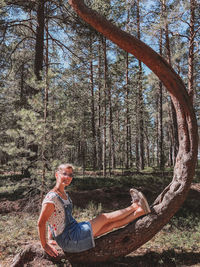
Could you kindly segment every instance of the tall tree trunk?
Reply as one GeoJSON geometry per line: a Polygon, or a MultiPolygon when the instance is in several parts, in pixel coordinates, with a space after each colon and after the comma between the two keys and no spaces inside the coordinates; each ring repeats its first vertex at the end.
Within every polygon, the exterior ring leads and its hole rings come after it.
{"type": "Polygon", "coordinates": [[[173,166],[173,130],[171,126],[169,129],[169,162],[168,160],[169,163],[169,167],[173,166]]]}
{"type": "Polygon", "coordinates": [[[95,171],[96,167],[97,159],[96,154],[96,135],[95,118],[95,105],[94,92],[94,88],[93,65],[93,52],[92,45],[93,45],[92,41],[92,36],[90,36],[90,75],[91,93],[91,112],[92,118],[91,116],[92,128],[92,133],[93,151],[92,159],[93,161],[93,171],[95,171]]]}
{"type": "MultiPolygon", "coordinates": [[[[174,136],[173,134],[173,149],[172,147],[173,155],[173,165],[175,165],[176,158],[178,151],[179,146],[178,133],[178,129],[176,113],[174,105],[171,98],[172,121],[173,129],[174,136]]],[[[168,23],[168,18],[167,11],[166,0],[162,0],[162,10],[165,23],[165,34],[166,44],[167,60],[170,66],[171,65],[172,67],[171,58],[171,53],[169,36],[168,23]]]]}
{"type": "Polygon", "coordinates": [[[194,97],[194,49],[195,31],[195,9],[196,1],[194,0],[190,0],[190,26],[189,31],[190,29],[189,36],[189,47],[188,64],[188,92],[191,98],[191,99],[193,103],[194,97]]]}
{"type": "Polygon", "coordinates": [[[130,118],[129,101],[129,57],[127,52],[126,55],[126,169],[129,169],[130,167],[130,148],[131,144],[130,135],[130,118]]]}
{"type": "Polygon", "coordinates": [[[146,144],[146,148],[147,162],[147,166],[150,167],[151,166],[150,163],[150,145],[148,132],[148,128],[146,125],[145,129],[147,130],[145,130],[146,144]]]}
{"type": "MultiPolygon", "coordinates": [[[[174,135],[173,131],[173,127],[172,123],[170,123],[168,129],[168,141],[169,151],[168,162],[168,166],[173,166],[173,147],[174,143],[172,142],[174,142],[173,135],[174,135]]],[[[169,120],[172,121],[172,114],[171,105],[171,101],[168,101],[168,112],[169,120]]]]}
{"type": "MultiPolygon", "coordinates": [[[[163,170],[164,166],[164,161],[163,144],[163,103],[163,86],[161,81],[159,81],[158,101],[158,137],[158,142],[159,160],[159,166],[160,170],[163,170]]],[[[164,30],[160,29],[160,40],[159,44],[160,48],[160,53],[161,57],[163,55],[163,51],[162,46],[163,46],[162,42],[163,36],[163,31],[164,30]]]]}
{"type": "Polygon", "coordinates": [[[157,142],[153,141],[152,146],[152,163],[153,167],[155,164],[155,148],[156,144],[155,143],[157,142]]]}
{"type": "Polygon", "coordinates": [[[102,73],[101,69],[102,65],[101,60],[102,62],[101,50],[101,46],[100,39],[102,38],[100,35],[99,39],[98,50],[98,127],[97,131],[98,149],[98,167],[100,171],[102,168],[102,140],[101,127],[102,123],[101,116],[101,111],[102,107],[101,102],[102,104],[101,97],[101,87],[102,73]]]}
{"type": "Polygon", "coordinates": [[[158,122],[159,118],[158,120],[159,114],[159,89],[158,87],[158,91],[156,95],[156,108],[157,110],[155,124],[156,122],[156,144],[157,148],[156,153],[156,159],[157,167],[159,167],[159,120],[158,122]]]}
{"type": "Polygon", "coordinates": [[[109,142],[109,173],[111,176],[111,169],[113,170],[115,167],[115,151],[114,144],[115,142],[114,137],[113,120],[113,113],[112,102],[111,85],[109,84],[108,88],[108,92],[109,110],[109,142]]]}
{"type": "MultiPolygon", "coordinates": [[[[85,174],[86,164],[86,143],[84,139],[82,139],[81,142],[81,148],[80,152],[81,150],[82,164],[82,172],[83,176],[85,174]]],[[[82,132],[82,136],[85,137],[85,131],[83,127],[82,132]]]]}
{"type": "MultiPolygon", "coordinates": [[[[143,104],[143,95],[142,76],[142,64],[140,60],[138,62],[139,67],[138,86],[138,91],[139,89],[138,95],[139,99],[138,103],[139,125],[139,135],[140,155],[140,170],[143,170],[144,168],[144,122],[143,115],[144,117],[143,104]]],[[[139,40],[141,35],[140,32],[140,0],[137,0],[137,36],[139,40]]]]}
{"type": "MultiPolygon", "coordinates": [[[[41,81],[42,80],[41,71],[43,70],[44,54],[44,38],[45,18],[45,1],[41,0],[39,0],[37,4],[37,25],[36,34],[35,53],[34,68],[34,72],[37,81],[41,81]]],[[[27,159],[30,161],[30,166],[28,166],[26,172],[31,165],[35,162],[37,162],[38,156],[38,145],[33,143],[29,147],[29,149],[35,154],[27,159]]],[[[31,91],[31,95],[33,95],[37,94],[38,90],[36,88],[32,88],[31,91]]]]}
{"type": "MultiPolygon", "coordinates": [[[[131,126],[130,115],[130,111],[129,104],[130,106],[129,99],[130,90],[129,87],[130,86],[129,79],[129,55],[126,51],[126,169],[129,169],[132,161],[132,157],[131,140],[131,126]]],[[[127,20],[126,31],[129,32],[130,13],[130,6],[127,2],[127,20]]]]}
{"type": "Polygon", "coordinates": [[[36,36],[35,55],[34,72],[36,77],[38,81],[41,80],[42,80],[41,71],[43,70],[44,52],[44,37],[45,19],[45,13],[44,15],[45,7],[45,2],[44,0],[40,0],[38,1],[37,10],[37,23],[36,36]]]}
{"type": "Polygon", "coordinates": [[[140,167],[139,161],[140,163],[139,156],[139,137],[138,139],[139,133],[139,116],[138,112],[139,100],[138,91],[137,89],[136,96],[136,105],[135,109],[136,111],[135,118],[136,116],[136,123],[135,127],[136,131],[135,136],[135,159],[136,157],[135,161],[137,173],[139,171],[140,167]]]}
{"type": "MultiPolygon", "coordinates": [[[[46,153],[47,129],[46,130],[47,124],[48,106],[48,101],[49,83],[49,79],[48,75],[49,69],[49,51],[48,32],[48,20],[47,18],[46,25],[46,54],[45,58],[46,72],[46,83],[44,91],[44,109],[43,128],[43,133],[42,152],[42,174],[41,193],[41,197],[40,199],[42,203],[44,193],[45,191],[45,179],[47,163],[46,160],[46,153]]],[[[46,13],[48,13],[48,7],[46,7],[46,13]]]]}
{"type": "Polygon", "coordinates": [[[107,160],[106,156],[107,146],[106,147],[107,139],[106,133],[107,127],[107,92],[107,49],[106,38],[104,37],[103,36],[102,40],[104,55],[104,103],[103,126],[103,161],[103,176],[106,176],[106,168],[107,160]]]}

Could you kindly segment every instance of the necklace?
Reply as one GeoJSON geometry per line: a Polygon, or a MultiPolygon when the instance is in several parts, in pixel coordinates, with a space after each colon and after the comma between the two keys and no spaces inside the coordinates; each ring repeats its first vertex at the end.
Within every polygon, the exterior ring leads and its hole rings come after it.
{"type": "Polygon", "coordinates": [[[54,188],[55,191],[60,193],[64,198],[66,201],[66,194],[63,193],[55,187],[54,188]]]}

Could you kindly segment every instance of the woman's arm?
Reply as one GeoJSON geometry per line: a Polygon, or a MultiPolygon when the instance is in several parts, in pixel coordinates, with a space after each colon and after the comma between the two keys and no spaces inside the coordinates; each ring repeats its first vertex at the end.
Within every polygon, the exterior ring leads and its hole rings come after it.
{"type": "Polygon", "coordinates": [[[53,240],[53,236],[49,226],[48,227],[48,240],[53,240]]]}
{"type": "Polygon", "coordinates": [[[37,226],[38,224],[38,231],[41,243],[41,244],[43,248],[49,255],[53,256],[57,256],[58,254],[57,250],[49,245],[46,240],[46,223],[49,218],[53,212],[54,210],[54,204],[50,203],[47,203],[43,205],[38,221],[37,226]]]}
{"type": "Polygon", "coordinates": [[[49,225],[48,227],[48,243],[52,245],[57,245],[57,243],[54,239],[51,231],[49,225]]]}

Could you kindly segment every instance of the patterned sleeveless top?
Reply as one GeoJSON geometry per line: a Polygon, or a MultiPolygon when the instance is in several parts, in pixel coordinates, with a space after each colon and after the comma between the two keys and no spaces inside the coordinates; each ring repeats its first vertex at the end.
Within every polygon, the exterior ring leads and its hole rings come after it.
{"type": "MultiPolygon", "coordinates": [[[[56,193],[51,191],[49,192],[48,192],[43,200],[42,205],[42,206],[46,203],[50,203],[54,204],[54,211],[50,217],[49,216],[48,222],[54,230],[55,236],[56,236],[63,232],[65,225],[65,212],[63,206],[61,202],[58,198],[56,193]]],[[[70,204],[69,200],[69,196],[67,192],[68,199],[66,200],[62,198],[62,199],[66,204],[70,204]]]]}

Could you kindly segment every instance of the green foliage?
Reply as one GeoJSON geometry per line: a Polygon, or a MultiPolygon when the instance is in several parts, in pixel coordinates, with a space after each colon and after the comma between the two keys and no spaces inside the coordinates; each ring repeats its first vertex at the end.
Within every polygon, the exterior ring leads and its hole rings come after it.
{"type": "MultiPolygon", "coordinates": [[[[67,140],[67,135],[70,135],[71,128],[76,121],[68,116],[68,110],[61,107],[66,100],[66,98],[63,92],[57,96],[58,90],[52,90],[51,97],[48,102],[48,115],[46,121],[44,119],[44,97],[43,88],[46,86],[44,82],[38,83],[32,78],[26,82],[30,88],[34,88],[39,91],[36,95],[27,100],[27,106],[20,109],[13,109],[12,112],[15,122],[12,127],[5,131],[7,141],[2,148],[2,151],[9,156],[9,161],[6,166],[17,171],[23,171],[28,167],[33,177],[37,177],[41,175],[42,167],[43,153],[45,153],[45,159],[47,166],[55,167],[60,160],[62,160],[63,155],[70,145],[67,140]],[[52,149],[52,146],[57,147],[62,147],[62,151],[58,150],[56,154],[52,149]],[[33,151],[32,146],[33,144],[38,147],[37,151],[33,151]]],[[[54,79],[56,74],[49,72],[49,79],[50,81],[54,79]]],[[[50,169],[49,175],[52,176],[51,167],[50,169]]]]}
{"type": "MultiPolygon", "coordinates": [[[[93,168],[94,139],[96,143],[98,159],[98,169],[102,168],[102,154],[104,127],[106,128],[107,169],[109,165],[111,140],[110,142],[111,124],[113,129],[115,167],[124,168],[126,155],[127,131],[127,116],[130,116],[131,149],[130,154],[132,158],[130,168],[136,171],[136,140],[138,136],[138,91],[140,87],[138,81],[138,61],[132,55],[128,56],[129,61],[128,72],[129,83],[127,85],[126,53],[107,40],[107,83],[106,94],[104,98],[105,72],[105,60],[101,35],[77,17],[65,2],[47,2],[48,14],[45,21],[46,28],[48,21],[49,42],[45,41],[48,34],[44,33],[44,55],[48,55],[48,69],[45,60],[40,82],[36,81],[34,75],[35,53],[36,53],[35,38],[37,14],[33,6],[7,6],[5,1],[0,0],[0,9],[2,13],[1,33],[0,88],[1,92],[0,101],[0,160],[2,164],[2,171],[22,172],[29,171],[32,177],[40,179],[43,170],[48,181],[52,176],[55,167],[62,162],[68,161],[85,169],[93,168]],[[45,120],[45,90],[48,86],[47,118],[45,120]],[[91,90],[91,62],[93,69],[93,96],[91,90]],[[104,107],[106,102],[106,122],[104,126],[104,107]],[[111,94],[111,103],[109,103],[109,90],[111,94]],[[127,98],[127,89],[129,89],[129,97],[127,98]],[[95,138],[93,131],[95,127],[95,138]]],[[[189,35],[188,23],[190,15],[189,3],[174,0],[166,3],[168,8],[166,12],[169,32],[172,66],[180,75],[187,85],[188,53],[188,44],[185,37],[189,35]]],[[[147,171],[157,166],[158,134],[158,98],[159,80],[143,65],[142,81],[143,109],[145,156],[147,171]]],[[[88,0],[88,5],[104,15],[121,28],[137,36],[137,6],[135,1],[124,1],[88,0]]],[[[165,29],[165,17],[163,16],[161,2],[150,2],[142,0],[140,4],[140,18],[141,38],[159,52],[160,29],[165,29]]],[[[163,145],[165,168],[171,168],[169,161],[171,125],[170,104],[170,97],[163,88],[163,145]]],[[[195,60],[195,84],[198,88],[199,79],[198,55],[195,60]]],[[[165,36],[163,31],[162,50],[166,58],[165,36]]],[[[196,109],[198,114],[199,93],[197,89],[196,96],[196,109]]],[[[199,12],[196,8],[195,30],[198,26],[198,16],[199,12]]],[[[198,33],[194,41],[199,40],[198,33]]]]}

